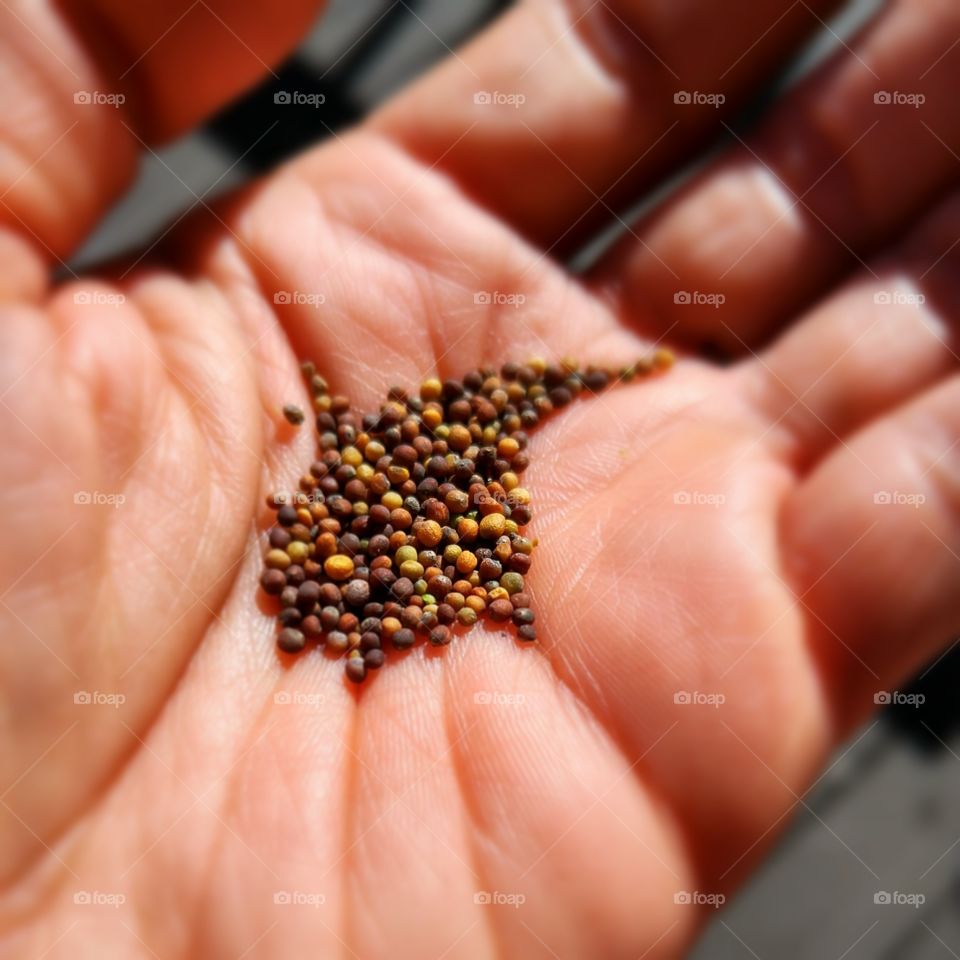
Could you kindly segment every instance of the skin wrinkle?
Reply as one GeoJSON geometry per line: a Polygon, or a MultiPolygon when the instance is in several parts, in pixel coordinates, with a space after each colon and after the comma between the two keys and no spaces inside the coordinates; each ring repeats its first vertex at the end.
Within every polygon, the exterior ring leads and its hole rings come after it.
{"type": "MultiPolygon", "coordinates": [[[[470,868],[480,879],[483,890],[490,890],[492,886],[475,838],[477,833],[485,834],[475,805],[471,800],[471,794],[467,787],[469,781],[465,771],[461,745],[464,735],[458,732],[454,724],[451,705],[452,693],[451,686],[453,682],[451,674],[448,670],[442,677],[441,687],[443,699],[442,709],[448,749],[446,754],[451,760],[451,768],[459,790],[466,815],[463,825],[463,840],[470,868]]],[[[509,957],[493,911],[484,911],[485,925],[489,939],[493,945],[495,955],[504,958],[509,957]]]]}

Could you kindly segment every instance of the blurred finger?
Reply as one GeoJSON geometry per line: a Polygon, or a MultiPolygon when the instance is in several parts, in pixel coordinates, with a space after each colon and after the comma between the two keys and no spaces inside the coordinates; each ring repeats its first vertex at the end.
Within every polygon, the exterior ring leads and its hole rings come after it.
{"type": "MultiPolygon", "coordinates": [[[[259,0],[195,2],[176,0],[144,5],[105,0],[68,5],[40,5],[18,0],[0,5],[0,69],[7,108],[0,118],[0,237],[18,238],[16,265],[26,249],[47,263],[65,257],[78,245],[107,205],[133,176],[142,138],[148,141],[167,139],[189,128],[260,77],[291,48],[314,16],[317,0],[299,0],[285,5],[283,17],[267,17],[267,8],[259,0]]],[[[0,285],[22,291],[21,266],[0,267],[5,279],[0,285]]],[[[35,291],[35,277],[27,287],[35,291]]]]}
{"type": "Polygon", "coordinates": [[[845,271],[863,264],[867,253],[894,236],[957,177],[960,155],[960,117],[955,108],[955,79],[960,71],[960,8],[953,4],[905,0],[887,7],[878,22],[789,96],[756,135],[738,144],[664,208],[634,228],[640,240],[629,237],[595,272],[594,279],[628,316],[640,318],[655,331],[670,328],[696,342],[715,342],[737,354],[764,341],[777,327],[845,271]],[[717,311],[708,296],[723,296],[724,309],[717,311]]]}
{"type": "Polygon", "coordinates": [[[509,12],[478,39],[382,110],[370,123],[418,157],[452,175],[468,193],[544,247],[571,248],[614,217],[618,205],[634,198],[641,186],[670,170],[695,141],[723,132],[718,117],[754,92],[761,77],[779,66],[788,52],[819,24],[818,15],[834,5],[830,0],[788,4],[778,0],[743,0],[721,5],[700,1],[666,4],[645,0],[618,0],[612,2],[529,0],[509,12]]]}

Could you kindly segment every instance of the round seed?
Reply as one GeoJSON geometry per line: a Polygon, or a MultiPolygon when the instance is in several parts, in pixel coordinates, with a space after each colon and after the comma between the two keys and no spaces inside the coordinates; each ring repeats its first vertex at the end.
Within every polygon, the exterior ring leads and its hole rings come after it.
{"type": "Polygon", "coordinates": [[[351,682],[359,684],[365,679],[366,673],[366,667],[363,657],[352,657],[347,659],[345,666],[345,672],[346,676],[351,682]]]}
{"type": "Polygon", "coordinates": [[[299,406],[292,404],[283,406],[282,411],[284,416],[288,422],[295,426],[299,426],[304,422],[305,416],[303,411],[299,406]]]}
{"type": "Polygon", "coordinates": [[[513,614],[513,607],[509,600],[503,599],[493,600],[489,607],[490,618],[496,622],[504,622],[511,619],[513,614]]]}
{"type": "Polygon", "coordinates": [[[353,574],[354,570],[354,561],[349,557],[342,554],[336,554],[327,558],[324,564],[324,571],[332,580],[345,580],[353,574]]]}
{"type": "Polygon", "coordinates": [[[306,641],[305,635],[301,630],[290,627],[288,627],[280,631],[277,640],[278,647],[285,652],[292,653],[298,652],[304,648],[306,641]]]}
{"type": "Polygon", "coordinates": [[[260,582],[263,590],[270,595],[279,595],[286,585],[286,576],[282,570],[278,569],[267,569],[261,576],[260,582]]]}
{"type": "Polygon", "coordinates": [[[505,517],[499,513],[492,513],[482,518],[479,527],[479,532],[482,537],[490,539],[496,539],[504,534],[506,523],[505,517]]]}
{"type": "Polygon", "coordinates": [[[402,627],[393,634],[391,639],[395,648],[400,649],[407,649],[413,645],[415,641],[415,635],[412,629],[406,627],[402,627]]]}

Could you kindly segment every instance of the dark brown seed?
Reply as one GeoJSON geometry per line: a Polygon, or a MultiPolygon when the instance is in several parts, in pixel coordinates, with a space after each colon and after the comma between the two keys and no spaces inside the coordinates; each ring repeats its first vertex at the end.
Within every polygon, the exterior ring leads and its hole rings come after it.
{"type": "Polygon", "coordinates": [[[294,653],[298,652],[304,648],[306,641],[304,633],[298,629],[289,627],[280,631],[277,639],[277,643],[280,649],[288,653],[294,653]]]}
{"type": "Polygon", "coordinates": [[[260,583],[263,590],[270,595],[278,595],[282,592],[286,585],[287,581],[286,575],[283,571],[275,569],[267,569],[261,576],[260,583]]]}
{"type": "Polygon", "coordinates": [[[523,641],[531,642],[536,640],[536,628],[531,624],[526,624],[518,628],[517,635],[523,641]]]}
{"type": "Polygon", "coordinates": [[[279,508],[277,515],[277,520],[283,527],[289,527],[296,523],[298,519],[296,508],[288,503],[286,503],[279,508]]]}
{"type": "Polygon", "coordinates": [[[449,644],[451,637],[451,633],[448,627],[443,625],[439,625],[432,628],[429,633],[429,640],[431,644],[437,646],[449,644]]]}
{"type": "Polygon", "coordinates": [[[290,626],[294,627],[299,626],[303,615],[296,607],[288,607],[281,611],[278,617],[278,622],[283,626],[290,626]]]}
{"type": "Polygon", "coordinates": [[[345,673],[347,678],[351,681],[360,684],[365,678],[367,672],[363,657],[347,658],[345,665],[345,673]]]}
{"type": "Polygon", "coordinates": [[[415,643],[415,635],[413,630],[406,627],[404,627],[394,633],[391,639],[394,647],[401,650],[410,648],[415,643]]]}
{"type": "Polygon", "coordinates": [[[270,547],[283,550],[288,546],[292,539],[291,535],[284,527],[274,527],[270,532],[269,539],[270,547]]]}
{"type": "Polygon", "coordinates": [[[534,611],[528,607],[514,608],[513,615],[513,623],[519,627],[525,625],[532,624],[535,619],[534,611]]]}
{"type": "Polygon", "coordinates": [[[326,606],[321,609],[319,621],[324,631],[335,630],[338,626],[340,618],[340,613],[337,607],[333,606],[326,606]]]}
{"type": "Polygon", "coordinates": [[[442,602],[437,609],[437,617],[440,624],[451,624],[456,618],[456,611],[453,606],[442,602]]]}
{"type": "Polygon", "coordinates": [[[304,422],[305,416],[303,411],[298,405],[288,404],[283,407],[283,414],[287,421],[293,425],[298,426],[304,422]]]}
{"type": "Polygon", "coordinates": [[[304,618],[301,623],[300,628],[308,638],[314,638],[320,635],[323,631],[322,625],[320,620],[316,615],[311,615],[304,618]]]}
{"type": "Polygon", "coordinates": [[[340,589],[334,584],[328,582],[321,584],[320,595],[318,599],[321,604],[326,606],[331,605],[335,605],[339,603],[341,599],[340,589]]]}
{"type": "Polygon", "coordinates": [[[379,669],[383,664],[385,660],[384,652],[378,648],[370,648],[364,653],[363,662],[366,669],[379,669]]]}
{"type": "Polygon", "coordinates": [[[361,633],[360,650],[367,651],[380,648],[381,644],[380,636],[376,633],[372,632],[361,633]]]}

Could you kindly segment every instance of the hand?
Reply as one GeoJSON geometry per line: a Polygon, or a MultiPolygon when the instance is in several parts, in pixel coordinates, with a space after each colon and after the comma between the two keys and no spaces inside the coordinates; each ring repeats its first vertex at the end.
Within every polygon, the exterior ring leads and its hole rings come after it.
{"type": "Polygon", "coordinates": [[[952,350],[960,205],[940,197],[956,179],[960,126],[952,97],[960,59],[956,5],[902,3],[885,10],[874,30],[782,102],[756,134],[723,154],[579,279],[551,260],[687,159],[797,43],[829,3],[522,5],[351,134],[308,153],[227,203],[203,209],[146,256],[101,278],[48,279],[131,176],[137,152],[195,124],[289,48],[314,14],[308,3],[286,4],[283,18],[249,0],[239,3],[98,4],[98,21],[21,4],[1,9],[0,60],[7,68],[0,212],[3,521],[2,928],[8,957],[143,956],[675,957],[688,944],[704,914],[687,900],[729,893],[757,861],[839,740],[958,629],[958,382],[952,350]],[[342,665],[313,650],[288,662],[276,654],[273,620],[257,589],[269,490],[292,488],[312,455],[311,430],[293,431],[279,416],[283,403],[306,402],[297,362],[312,357],[333,387],[367,410],[390,385],[536,354],[620,365],[663,336],[682,351],[675,371],[576,404],[535,434],[528,476],[540,545],[530,579],[542,641],[533,649],[480,625],[449,648],[392,661],[359,692],[344,683],[342,665]],[[128,91],[124,105],[73,103],[72,90],[128,91]],[[875,90],[925,93],[924,105],[874,102],[875,90]],[[724,368],[696,357],[705,341],[739,358],[724,368]],[[113,36],[110,51],[81,38],[113,36]]]}

